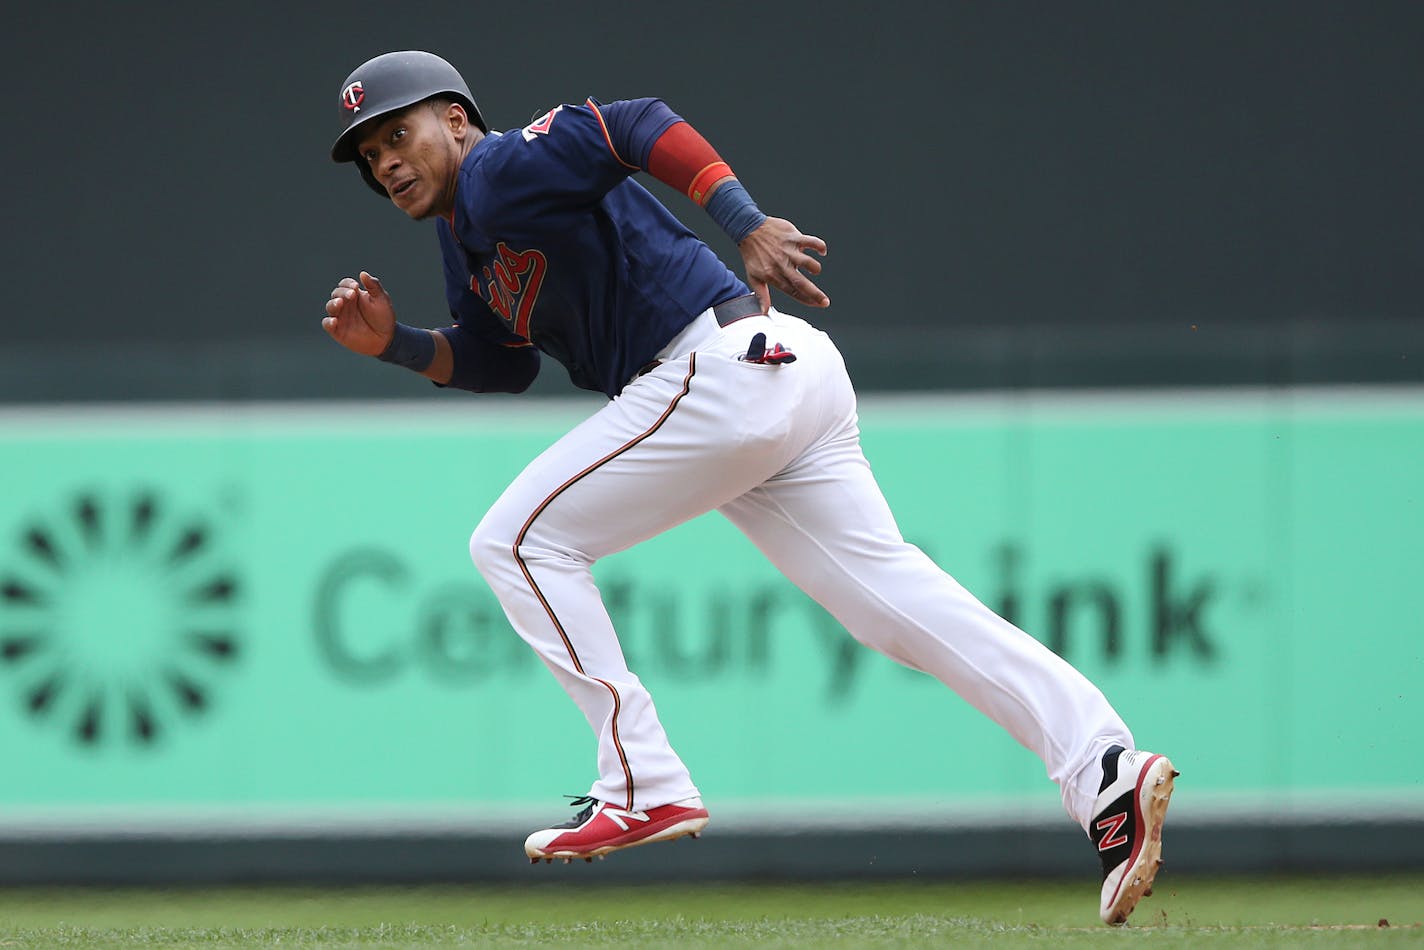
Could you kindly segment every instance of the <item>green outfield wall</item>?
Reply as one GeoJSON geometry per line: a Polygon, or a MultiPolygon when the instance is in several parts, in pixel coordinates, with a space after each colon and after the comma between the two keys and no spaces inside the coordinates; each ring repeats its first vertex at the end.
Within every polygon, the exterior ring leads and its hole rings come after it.
{"type": "MultiPolygon", "coordinates": [[[[381,404],[5,412],[0,421],[0,742],[8,768],[0,790],[0,823],[41,828],[345,822],[347,826],[522,820],[585,790],[594,775],[594,743],[581,716],[512,631],[466,555],[469,531],[523,464],[598,403],[474,401],[415,413],[381,404]]],[[[1424,810],[1424,390],[1321,389],[1095,397],[1056,394],[868,401],[862,407],[865,447],[905,534],[984,600],[1071,660],[1104,688],[1146,747],[1169,752],[1191,781],[1181,814],[1206,818],[1240,809],[1424,810]]],[[[632,665],[652,690],[669,732],[707,797],[732,824],[818,802],[821,812],[960,820],[1049,820],[1059,806],[1038,762],[943,687],[860,647],[713,514],[595,567],[632,665]]]]}

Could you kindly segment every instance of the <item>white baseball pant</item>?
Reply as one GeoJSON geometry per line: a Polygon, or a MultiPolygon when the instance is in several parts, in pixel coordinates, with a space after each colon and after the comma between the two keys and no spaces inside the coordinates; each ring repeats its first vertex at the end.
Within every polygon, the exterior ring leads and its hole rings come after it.
{"type": "Polygon", "coordinates": [[[618,397],[535,459],[492,506],[471,537],[471,555],[520,636],[534,649],[580,708],[598,737],[598,777],[589,796],[630,809],[646,809],[699,795],[686,767],[671,747],[648,692],[628,666],[591,574],[591,564],[714,508],[724,514],[793,582],[822,605],[860,642],[947,685],[1041,758],[1069,813],[1086,828],[1098,788],[1101,755],[1113,744],[1134,748],[1128,729],[1096,687],[1052,651],[987,608],[901,535],[861,450],[854,392],[840,354],[827,336],[802,320],[774,311],[720,327],[708,310],[663,349],[661,366],[633,380],[618,397]],[[757,331],[798,355],[791,365],[762,365],[739,360],[757,331]]]}

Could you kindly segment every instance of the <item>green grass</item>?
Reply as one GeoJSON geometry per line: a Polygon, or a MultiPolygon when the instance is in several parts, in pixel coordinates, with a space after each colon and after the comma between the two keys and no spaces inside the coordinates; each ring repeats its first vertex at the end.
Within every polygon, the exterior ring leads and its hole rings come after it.
{"type": "Polygon", "coordinates": [[[1391,877],[1160,879],[1155,895],[1140,905],[1129,928],[1109,929],[1098,924],[1092,882],[927,882],[803,885],[763,884],[614,887],[548,883],[522,887],[318,888],[237,888],[214,890],[0,889],[0,947],[327,948],[582,946],[695,947],[1081,947],[1145,943],[1152,947],[1424,946],[1424,875],[1391,877]]]}

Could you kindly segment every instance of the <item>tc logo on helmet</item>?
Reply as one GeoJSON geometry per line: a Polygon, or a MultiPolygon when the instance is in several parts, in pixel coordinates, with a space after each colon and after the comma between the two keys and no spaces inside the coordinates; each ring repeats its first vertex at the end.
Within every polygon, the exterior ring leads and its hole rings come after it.
{"type": "Polygon", "coordinates": [[[358,113],[361,104],[364,100],[364,90],[361,81],[354,81],[343,90],[342,97],[342,104],[345,109],[358,113]]]}

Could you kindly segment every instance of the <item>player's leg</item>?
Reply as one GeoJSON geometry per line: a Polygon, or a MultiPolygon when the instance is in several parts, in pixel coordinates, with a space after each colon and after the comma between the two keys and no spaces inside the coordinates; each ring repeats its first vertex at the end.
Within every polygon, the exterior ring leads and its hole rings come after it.
{"type": "Polygon", "coordinates": [[[1119,924],[1149,887],[1160,859],[1161,824],[1175,774],[1166,758],[1133,751],[1131,732],[1098,689],[1067,662],[986,607],[919,550],[904,541],[861,450],[848,381],[839,397],[842,419],[783,472],[720,509],[794,582],[830,611],[860,641],[906,665],[937,677],[1038,755],[1060,789],[1066,810],[1089,832],[1103,860],[1102,917],[1119,924]]]}
{"type": "Polygon", "coordinates": [[[1097,762],[1113,744],[1132,748],[1131,733],[1100,692],[1081,673],[1029,635],[991,611],[915,546],[905,542],[862,454],[853,429],[804,457],[794,468],[720,508],[786,576],[826,608],[859,641],[909,667],[929,673],[981,710],[1042,759],[1051,779],[1060,785],[1066,810],[1086,827],[1100,778],[1097,762]]]}
{"type": "Polygon", "coordinates": [[[673,751],[647,690],[628,666],[589,569],[593,563],[715,507],[754,486],[783,466],[790,451],[780,448],[787,425],[761,416],[769,397],[746,385],[752,371],[737,364],[714,322],[704,329],[706,349],[674,358],[642,378],[532,462],[488,512],[471,539],[471,554],[519,634],[532,646],[580,708],[598,737],[599,777],[588,794],[598,802],[641,813],[699,795],[684,764],[673,751]]]}

